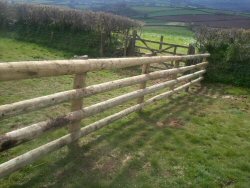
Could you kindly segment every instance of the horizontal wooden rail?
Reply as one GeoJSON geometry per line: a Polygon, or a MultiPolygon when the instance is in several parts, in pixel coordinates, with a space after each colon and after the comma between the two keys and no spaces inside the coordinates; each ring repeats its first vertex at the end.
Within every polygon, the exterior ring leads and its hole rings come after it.
{"type": "Polygon", "coordinates": [[[139,37],[137,37],[136,40],[141,41],[152,43],[157,44],[167,45],[175,47],[185,48],[187,49],[190,47],[187,46],[174,44],[170,43],[162,42],[154,41],[146,39],[143,39],[139,37]]]}
{"type": "Polygon", "coordinates": [[[166,56],[144,57],[124,58],[102,59],[75,60],[66,60],[44,61],[34,61],[18,62],[4,63],[0,63],[0,81],[5,81],[22,79],[26,79],[43,77],[64,75],[81,74],[85,72],[101,70],[106,69],[110,69],[123,68],[146,64],[161,63],[168,61],[183,61],[188,60],[205,58],[209,56],[209,54],[195,54],[197,55],[175,56],[166,56]]]}
{"type": "MultiPolygon", "coordinates": [[[[6,81],[35,78],[75,74],[74,89],[53,94],[4,105],[0,106],[0,120],[17,115],[33,111],[67,102],[72,102],[72,108],[70,113],[53,119],[36,123],[4,134],[0,136],[0,152],[7,150],[25,142],[35,139],[47,132],[61,128],[69,128],[69,134],[17,157],[0,165],[0,178],[5,176],[62,147],[71,144],[69,148],[70,152],[73,152],[73,146],[77,146],[77,140],[82,137],[103,127],[133,112],[142,110],[144,106],[151,104],[157,101],[189,87],[193,84],[199,82],[203,79],[202,75],[206,72],[205,67],[208,63],[204,62],[193,65],[177,68],[149,73],[145,71],[142,75],[136,76],[85,87],[83,80],[85,73],[92,71],[96,71],[106,69],[116,69],[137,66],[147,67],[151,64],[178,61],[201,60],[205,61],[209,54],[198,54],[194,55],[141,57],[101,59],[75,60],[36,61],[4,63],[0,63],[0,81],[6,81]],[[82,119],[92,116],[135,99],[140,99],[145,96],[161,90],[169,87],[170,90],[154,97],[146,101],[142,100],[136,105],[98,121],[80,129],[80,123],[82,119]],[[82,107],[82,100],[86,97],[124,87],[135,85],[136,84],[143,84],[138,90],[113,98],[98,103],[87,107],[82,107]],[[164,79],[168,78],[173,79],[146,87],[146,81],[160,79],[164,79]],[[185,73],[185,75],[177,78],[177,75],[185,73]],[[174,78],[170,75],[176,75],[174,78]]],[[[165,51],[174,46],[163,48],[163,37],[161,37],[159,50],[165,51]]],[[[142,41],[147,46],[146,41],[142,41]]]]}
{"type": "Polygon", "coordinates": [[[167,92],[154,97],[143,103],[134,106],[115,114],[98,121],[88,126],[81,129],[73,138],[71,134],[64,136],[56,140],[44,145],[15,158],[0,165],[0,178],[1,178],[20,169],[21,168],[32,163],[40,158],[45,156],[50,153],[64,146],[73,142],[78,139],[95,131],[131,113],[134,112],[138,111],[143,107],[150,104],[167,97],[188,87],[193,84],[200,82],[202,79],[202,77],[199,78],[179,87],[167,92]]]}
{"type": "Polygon", "coordinates": [[[171,52],[169,51],[165,51],[169,49],[158,50],[145,47],[139,46],[135,46],[136,48],[141,49],[142,49],[155,52],[160,53],[164,52],[169,54],[176,55],[183,55],[183,54],[171,52]]]}
{"type": "Polygon", "coordinates": [[[54,119],[37,123],[5,134],[0,137],[0,151],[6,150],[33,139],[36,138],[46,132],[59,128],[61,128],[75,121],[78,121],[84,118],[91,117],[89,116],[95,115],[106,110],[124,103],[130,100],[138,98],[165,88],[190,79],[205,73],[205,69],[192,74],[186,75],[178,78],[174,80],[172,80],[151,86],[144,89],[139,90],[119,96],[96,104],[82,109],[78,111],[72,112],[64,116],[54,119]]]}
{"type": "Polygon", "coordinates": [[[70,101],[97,94],[115,89],[116,89],[141,83],[149,80],[153,80],[162,78],[179,73],[184,73],[184,72],[198,68],[202,68],[208,64],[207,62],[203,62],[198,64],[184,67],[166,70],[150,73],[146,75],[141,75],[123,79],[113,81],[96,85],[90,86],[83,89],[79,89],[61,92],[46,96],[36,98],[23,101],[5,105],[0,106],[0,120],[16,115],[25,113],[43,108],[70,101]]]}

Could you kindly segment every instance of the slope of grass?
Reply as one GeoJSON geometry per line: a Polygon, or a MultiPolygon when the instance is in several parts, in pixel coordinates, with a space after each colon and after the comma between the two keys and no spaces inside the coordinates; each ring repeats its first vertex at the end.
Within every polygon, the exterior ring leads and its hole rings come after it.
{"type": "Polygon", "coordinates": [[[0,37],[0,62],[3,61],[14,61],[19,60],[17,61],[26,60],[37,60],[56,59],[69,58],[73,56],[73,54],[62,51],[57,50],[50,48],[45,48],[33,43],[28,42],[18,41],[17,40],[5,37],[0,37]]]}
{"type": "MultiPolygon", "coordinates": [[[[141,113],[135,113],[112,124],[108,127],[98,131],[80,140],[80,149],[76,155],[71,155],[66,147],[47,156],[0,181],[0,187],[100,187],[228,187],[249,187],[250,167],[250,90],[220,85],[207,85],[201,88],[194,87],[189,94],[182,93],[169,100],[163,100],[154,105],[148,107],[141,113]]],[[[73,77],[69,76],[7,82],[0,82],[0,105],[61,91],[71,89],[73,77]]],[[[1,42],[0,61],[13,61],[37,59],[66,58],[72,55],[62,51],[50,49],[30,43],[25,43],[11,39],[1,38],[1,42]],[[12,53],[12,55],[4,55],[3,52],[12,53]]],[[[35,122],[51,118],[68,112],[70,108],[70,103],[60,105],[43,110],[0,121],[0,134],[4,133],[35,122]]],[[[0,153],[0,159],[1,163],[57,138],[67,133],[65,128],[45,135],[35,140],[5,152],[0,153]]],[[[121,71],[103,71],[88,74],[87,85],[94,84],[138,74],[137,68],[121,71]]],[[[84,105],[87,106],[133,90],[139,86],[132,86],[84,99],[84,105]]],[[[133,101],[83,121],[82,126],[111,114],[137,102],[133,101]]]]}
{"type": "Polygon", "coordinates": [[[60,51],[63,51],[68,54],[75,55],[88,55],[91,57],[99,57],[100,36],[96,33],[91,31],[83,31],[79,32],[79,31],[62,30],[54,29],[54,30],[47,28],[31,28],[22,26],[18,26],[14,29],[10,29],[7,31],[0,30],[0,36],[14,39],[25,42],[29,42],[38,44],[45,48],[56,49],[60,51]]]}

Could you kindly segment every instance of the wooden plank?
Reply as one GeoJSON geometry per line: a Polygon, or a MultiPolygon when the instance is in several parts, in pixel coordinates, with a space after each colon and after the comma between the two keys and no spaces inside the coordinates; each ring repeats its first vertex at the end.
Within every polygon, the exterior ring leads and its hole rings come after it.
{"type": "MultiPolygon", "coordinates": [[[[161,44],[166,45],[168,45],[176,47],[184,48],[188,49],[189,47],[188,46],[180,45],[169,43],[164,42],[161,44]]],[[[145,42],[154,43],[155,44],[159,44],[159,42],[158,41],[154,41],[146,39],[142,39],[141,37],[137,37],[136,41],[137,40],[143,40],[145,42]]]]}
{"type": "Polygon", "coordinates": [[[69,124],[102,112],[113,107],[120,105],[130,100],[142,97],[142,96],[153,93],[157,91],[174,85],[178,83],[192,78],[198,76],[196,75],[204,74],[204,70],[195,73],[178,78],[176,80],[172,80],[158,84],[142,89],[122,95],[96,104],[82,109],[77,111],[72,112],[64,116],[61,116],[57,118],[44,121],[13,131],[5,134],[0,137],[0,151],[7,150],[20,144],[26,142],[35,138],[49,131],[56,129],[61,128],[69,124]]]}
{"type": "Polygon", "coordinates": [[[145,45],[144,49],[146,49],[150,51],[152,52],[150,53],[155,53],[155,50],[149,47],[145,41],[140,38],[137,34],[137,38],[141,39],[141,42],[145,45]]]}
{"type": "Polygon", "coordinates": [[[175,53],[170,51],[166,51],[174,47],[170,46],[172,47],[168,47],[160,51],[155,49],[145,47],[141,46],[136,46],[136,48],[141,49],[147,50],[151,52],[158,53],[166,53],[174,55],[186,55],[184,54],[176,53],[175,51],[175,53]]]}
{"type": "Polygon", "coordinates": [[[19,156],[15,158],[4,163],[0,164],[0,178],[2,178],[26,166],[43,157],[48,155],[48,154],[57,150],[67,145],[80,138],[106,126],[115,121],[134,112],[138,111],[143,107],[147,105],[149,105],[157,101],[170,96],[177,92],[178,92],[193,84],[200,82],[203,78],[198,78],[198,79],[177,88],[171,91],[161,94],[150,99],[144,103],[135,105],[135,106],[129,108],[115,114],[107,117],[86,127],[82,128],[79,132],[78,136],[74,138],[72,138],[70,134],[62,137],[58,139],[39,147],[19,156]]]}
{"type": "Polygon", "coordinates": [[[158,53],[165,53],[163,52],[168,53],[170,53],[166,50],[170,50],[170,49],[175,47],[171,46],[169,47],[167,47],[158,51],[158,53]]]}

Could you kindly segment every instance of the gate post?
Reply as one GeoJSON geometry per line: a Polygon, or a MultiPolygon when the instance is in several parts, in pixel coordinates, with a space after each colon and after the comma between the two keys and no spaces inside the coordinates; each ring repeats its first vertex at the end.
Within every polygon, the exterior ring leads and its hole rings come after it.
{"type": "MultiPolygon", "coordinates": [[[[82,73],[84,74],[79,74],[75,75],[74,79],[73,88],[74,89],[81,89],[86,87],[86,77],[87,73],[82,73]]],[[[73,122],[68,126],[68,130],[72,137],[73,138],[77,136],[81,127],[81,120],[73,122]]],[[[72,112],[74,111],[81,110],[83,107],[83,98],[80,99],[72,100],[71,106],[71,110],[72,112]]],[[[79,144],[77,139],[76,141],[69,145],[70,152],[75,152],[79,148],[79,144]]],[[[84,57],[80,59],[88,59],[88,56],[84,57]]]]}
{"type": "MultiPolygon", "coordinates": [[[[173,55],[176,55],[177,51],[177,46],[174,47],[173,55]]],[[[173,66],[174,68],[175,64],[174,66],[175,62],[173,61],[171,61],[171,66],[173,66]]]]}
{"type": "Polygon", "coordinates": [[[160,40],[159,50],[162,50],[163,45],[164,37],[162,34],[160,40]]]}
{"type": "Polygon", "coordinates": [[[131,37],[129,45],[128,54],[130,56],[134,56],[135,54],[136,39],[137,35],[137,31],[135,30],[133,30],[132,35],[132,39],[131,37]]]}

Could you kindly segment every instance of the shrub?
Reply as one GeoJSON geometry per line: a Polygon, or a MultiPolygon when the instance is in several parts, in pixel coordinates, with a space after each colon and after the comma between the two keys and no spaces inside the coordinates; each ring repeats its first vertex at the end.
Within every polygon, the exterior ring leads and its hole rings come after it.
{"type": "MultiPolygon", "coordinates": [[[[66,38],[68,38],[67,42],[72,43],[71,41],[76,41],[75,48],[63,45],[63,49],[67,50],[68,49],[79,55],[79,53],[86,53],[86,50],[76,49],[79,44],[75,36],[79,36],[79,34],[85,35],[89,35],[89,39],[87,36],[87,41],[80,41],[85,43],[85,48],[92,52],[96,55],[97,47],[99,49],[101,37],[103,41],[104,51],[113,51],[108,49],[115,48],[114,44],[117,44],[118,38],[115,37],[114,33],[120,33],[124,34],[128,32],[132,29],[140,26],[141,23],[126,17],[118,16],[110,13],[87,11],[83,11],[74,9],[44,5],[22,4],[8,4],[0,0],[0,10],[7,10],[5,15],[1,11],[0,15],[6,20],[8,29],[13,29],[22,40],[27,40],[41,43],[47,45],[59,47],[56,43],[62,46],[59,40],[66,41],[61,37],[64,33],[66,38]],[[44,40],[39,40],[40,37],[44,40]],[[58,39],[56,42],[54,38],[58,39]],[[95,47],[95,50],[91,49],[95,47]]],[[[83,43],[81,43],[81,47],[83,47],[83,43]]]]}
{"type": "Polygon", "coordinates": [[[250,87],[250,30],[236,29],[218,29],[210,28],[202,27],[204,28],[199,28],[196,32],[197,46],[201,52],[207,51],[212,55],[209,59],[210,64],[207,70],[206,79],[208,81],[219,82],[241,86],[250,87]]]}
{"type": "Polygon", "coordinates": [[[7,15],[7,3],[2,1],[0,1],[0,27],[3,27],[6,21],[7,15]]]}
{"type": "Polygon", "coordinates": [[[25,25],[32,26],[36,25],[39,26],[46,26],[54,27],[69,28],[73,30],[91,30],[99,32],[124,32],[134,27],[140,26],[140,23],[136,21],[126,17],[115,15],[110,13],[87,11],[83,11],[74,9],[52,6],[44,5],[22,4],[17,4],[11,5],[4,2],[0,0],[0,8],[1,12],[0,16],[7,18],[10,20],[15,20],[15,22],[21,23],[25,25]],[[13,12],[10,14],[3,14],[8,6],[8,10],[13,12]]]}

